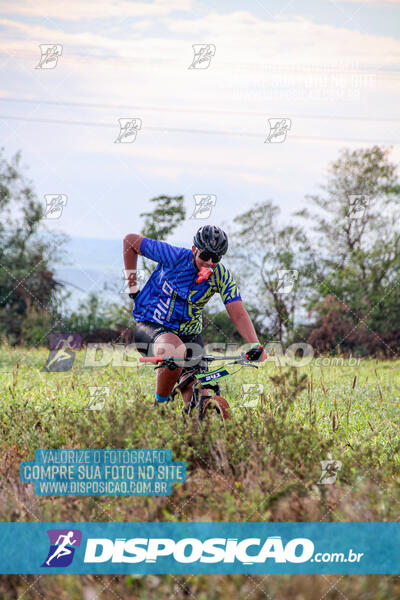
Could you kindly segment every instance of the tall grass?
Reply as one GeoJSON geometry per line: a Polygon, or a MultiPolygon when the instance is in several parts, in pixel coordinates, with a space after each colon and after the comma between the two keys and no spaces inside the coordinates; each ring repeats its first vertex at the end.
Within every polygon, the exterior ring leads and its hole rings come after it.
{"type": "MultiPolygon", "coordinates": [[[[2,521],[396,521],[399,513],[400,438],[399,431],[400,393],[400,361],[364,360],[355,368],[342,366],[287,368],[268,362],[256,370],[244,368],[220,387],[234,410],[225,430],[217,418],[211,418],[201,428],[195,420],[184,421],[178,401],[161,411],[153,408],[154,370],[148,367],[88,369],[84,367],[84,351],[78,352],[72,370],[64,373],[43,373],[48,351],[3,348],[0,352],[2,395],[0,410],[0,511],[2,521]],[[35,448],[171,448],[174,460],[187,461],[187,483],[174,485],[171,497],[35,497],[32,485],[19,482],[19,465],[22,460],[33,460],[35,448]],[[242,383],[258,383],[264,387],[256,408],[243,408],[242,383]],[[90,386],[108,386],[109,394],[103,410],[88,410],[90,386]],[[342,462],[335,484],[320,485],[322,459],[342,462]]],[[[63,598],[74,599],[90,597],[90,590],[104,598],[141,598],[193,597],[198,599],[235,598],[296,598],[393,598],[400,597],[399,581],[389,577],[337,577],[189,576],[69,577],[49,576],[41,579],[23,597],[63,598]]],[[[3,580],[3,598],[17,598],[31,578],[14,577],[3,580]]]]}

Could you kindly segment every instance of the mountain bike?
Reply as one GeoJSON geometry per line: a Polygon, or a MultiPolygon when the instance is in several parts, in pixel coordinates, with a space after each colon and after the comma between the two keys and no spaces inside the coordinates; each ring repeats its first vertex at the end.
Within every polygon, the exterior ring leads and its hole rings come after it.
{"type": "MultiPolygon", "coordinates": [[[[230,419],[230,408],[228,402],[220,394],[219,380],[232,376],[240,370],[247,367],[258,368],[258,366],[247,360],[244,352],[243,354],[236,356],[227,356],[221,357],[209,355],[204,355],[198,365],[188,368],[173,389],[170,395],[172,401],[174,400],[178,392],[181,392],[194,381],[193,392],[190,402],[183,408],[183,415],[191,415],[197,413],[198,420],[202,423],[208,411],[215,410],[221,417],[224,421],[230,419]],[[219,369],[209,371],[209,364],[215,361],[231,361],[224,365],[219,369]],[[240,368],[230,372],[225,368],[233,365],[240,365],[240,368]],[[210,390],[215,394],[204,394],[204,390],[210,390]]],[[[171,357],[141,357],[139,362],[146,363],[157,363],[155,369],[166,367],[172,370],[182,365],[183,359],[171,357]]]]}

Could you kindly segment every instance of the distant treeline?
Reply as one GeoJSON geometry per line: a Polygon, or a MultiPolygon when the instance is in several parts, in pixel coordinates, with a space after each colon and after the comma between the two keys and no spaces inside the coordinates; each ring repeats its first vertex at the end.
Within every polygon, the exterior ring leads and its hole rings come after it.
{"type": "MultiPolygon", "coordinates": [[[[280,222],[280,209],[270,200],[260,202],[235,218],[228,228],[230,247],[225,261],[238,281],[243,298],[262,341],[306,342],[312,345],[317,353],[352,353],[358,355],[380,355],[391,359],[398,356],[400,345],[400,188],[396,165],[390,161],[390,149],[375,146],[367,149],[343,150],[330,166],[320,195],[305,196],[311,208],[292,214],[289,222],[280,222]]],[[[0,336],[10,344],[46,345],[49,334],[56,332],[73,332],[82,334],[84,341],[117,341],[129,343],[132,339],[131,303],[124,294],[116,293],[116,301],[110,305],[103,302],[100,294],[91,294],[74,312],[68,313],[65,306],[70,292],[54,276],[55,266],[63,259],[66,236],[46,232],[42,205],[22,173],[19,154],[7,161],[2,150],[0,154],[0,336]]],[[[182,196],[160,196],[149,200],[150,211],[142,214],[144,225],[141,233],[153,238],[166,240],[186,216],[182,196]]],[[[204,336],[207,342],[218,341],[228,343],[240,342],[239,336],[225,311],[217,312],[204,312],[204,336]]],[[[153,267],[149,261],[142,261],[141,268],[148,271],[153,267]]]]}

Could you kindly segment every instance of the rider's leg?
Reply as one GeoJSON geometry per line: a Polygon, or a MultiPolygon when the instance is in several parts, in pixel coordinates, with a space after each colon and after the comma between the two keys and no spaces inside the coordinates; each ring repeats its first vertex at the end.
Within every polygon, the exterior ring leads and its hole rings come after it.
{"type": "MultiPolygon", "coordinates": [[[[204,345],[201,334],[196,334],[188,337],[188,340],[184,335],[183,338],[187,351],[186,355],[187,363],[187,368],[196,367],[199,363],[204,353],[204,345]]],[[[184,386],[183,384],[181,392],[182,397],[186,405],[188,405],[192,398],[195,381],[193,381],[184,386]]],[[[184,384],[185,379],[191,376],[190,370],[187,374],[184,372],[179,383],[184,384]]],[[[207,390],[200,388],[200,394],[205,396],[209,395],[207,390]]]]}
{"type": "MultiPolygon", "coordinates": [[[[190,383],[181,391],[182,397],[186,405],[190,403],[193,393],[193,388],[195,383],[194,381],[190,383]]],[[[210,390],[202,388],[200,388],[200,394],[203,396],[209,396],[211,395],[210,390]]],[[[182,379],[183,383],[184,379],[182,379]]],[[[187,375],[190,376],[190,374],[187,375]]]]}
{"type": "MultiPolygon", "coordinates": [[[[179,337],[172,333],[163,333],[155,340],[152,354],[155,356],[172,356],[178,358],[184,359],[186,350],[185,346],[179,337]]],[[[182,371],[182,367],[171,370],[166,367],[162,367],[157,370],[156,392],[159,397],[158,401],[163,401],[159,398],[167,398],[171,392],[182,371]]]]}

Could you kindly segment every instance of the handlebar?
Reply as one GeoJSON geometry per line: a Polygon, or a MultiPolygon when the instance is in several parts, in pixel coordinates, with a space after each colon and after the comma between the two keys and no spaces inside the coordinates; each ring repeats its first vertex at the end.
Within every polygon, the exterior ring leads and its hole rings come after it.
{"type": "MultiPolygon", "coordinates": [[[[161,362],[165,360],[173,360],[180,361],[185,360],[181,357],[164,357],[157,356],[153,357],[140,357],[139,362],[150,362],[152,363],[161,362]]],[[[209,355],[205,355],[200,358],[203,360],[210,361],[208,362],[219,360],[238,360],[243,359],[243,355],[235,356],[228,356],[218,357],[209,355]]]]}
{"type": "MultiPolygon", "coordinates": [[[[206,355],[202,356],[201,359],[210,362],[221,360],[230,360],[234,362],[234,364],[241,364],[244,366],[249,366],[256,367],[252,362],[247,360],[244,352],[242,355],[216,357],[218,356],[206,355]]],[[[181,363],[185,360],[181,357],[164,357],[156,356],[154,357],[140,357],[139,361],[143,363],[162,363],[173,364],[174,362],[181,363]]]]}

